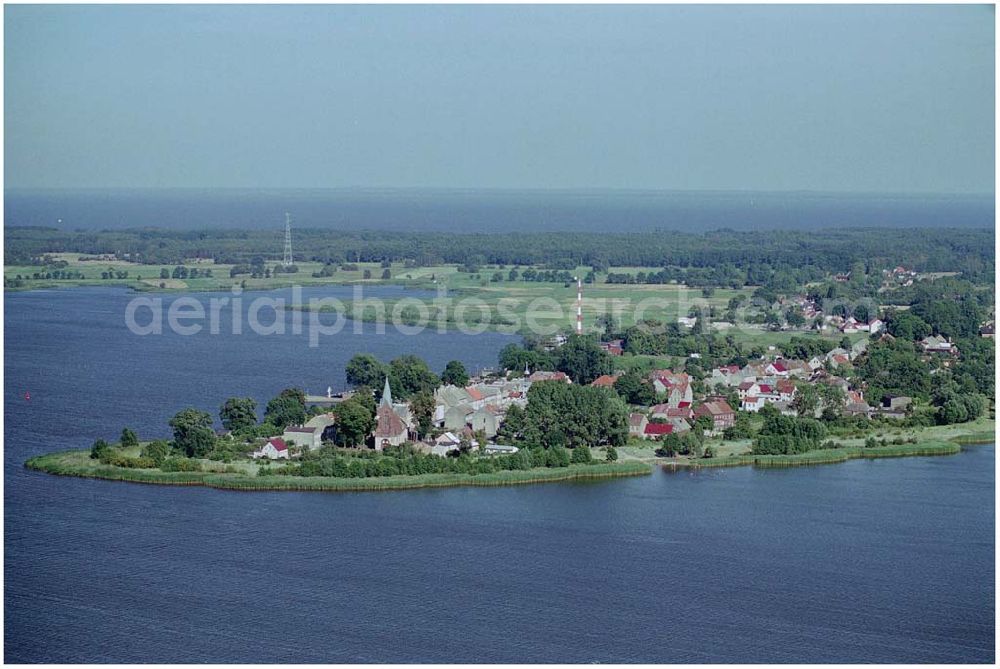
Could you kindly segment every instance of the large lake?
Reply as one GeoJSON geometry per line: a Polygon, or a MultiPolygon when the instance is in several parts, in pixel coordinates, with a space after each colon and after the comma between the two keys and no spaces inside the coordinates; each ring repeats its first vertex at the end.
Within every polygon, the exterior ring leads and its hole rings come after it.
{"type": "Polygon", "coordinates": [[[438,369],[455,357],[473,368],[492,365],[505,336],[404,335],[343,334],[310,349],[304,337],[133,335],[124,327],[124,306],[134,295],[123,290],[82,289],[5,295],[5,659],[9,662],[994,662],[994,446],[972,446],[957,456],[888,460],[780,470],[731,469],[699,473],[657,471],[648,477],[606,482],[379,493],[243,493],[59,478],[27,471],[21,466],[30,455],[113,437],[128,423],[145,438],[167,435],[166,419],[190,404],[214,411],[226,396],[240,394],[264,400],[290,384],[316,392],[341,385],[345,360],[362,349],[386,358],[416,352],[438,369]]]}

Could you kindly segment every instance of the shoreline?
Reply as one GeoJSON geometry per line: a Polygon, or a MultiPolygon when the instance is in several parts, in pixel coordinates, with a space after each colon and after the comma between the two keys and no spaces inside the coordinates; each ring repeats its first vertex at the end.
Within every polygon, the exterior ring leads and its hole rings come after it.
{"type": "MultiPolygon", "coordinates": [[[[944,441],[929,441],[925,443],[881,446],[872,448],[858,447],[846,447],[834,449],[818,449],[794,455],[743,455],[684,462],[663,462],[661,466],[673,469],[682,468],[708,468],[742,466],[751,466],[757,468],[773,468],[839,464],[856,459],[875,459],[909,457],[928,457],[954,455],[961,452],[963,444],[944,441]]],[[[966,446],[975,443],[993,443],[984,441],[982,442],[967,442],[966,446]]]]}
{"type": "Polygon", "coordinates": [[[947,456],[959,454],[965,446],[995,443],[995,435],[981,432],[912,444],[880,446],[871,448],[853,446],[834,449],[820,449],[793,455],[743,455],[687,461],[652,461],[630,460],[611,463],[578,464],[560,468],[540,468],[529,470],[508,470],[487,474],[427,474],[423,475],[355,478],[276,476],[260,477],[214,471],[184,472],[165,472],[158,469],[130,469],[101,464],[89,459],[89,449],[73,449],[34,456],[23,463],[26,468],[51,475],[157,485],[196,486],[235,491],[368,492],[456,487],[492,487],[573,481],[593,481],[652,474],[655,467],[672,470],[746,466],[765,468],[792,467],[837,464],[856,459],[947,456]]]}
{"type": "Polygon", "coordinates": [[[193,472],[164,472],[158,469],[130,469],[101,464],[89,459],[89,449],[73,449],[35,456],[23,463],[26,468],[52,475],[158,485],[198,486],[237,491],[319,491],[323,492],[380,491],[471,486],[488,487],[571,481],[592,481],[651,474],[654,468],[646,463],[634,462],[601,463],[554,468],[541,468],[529,470],[511,470],[479,475],[449,473],[401,476],[350,478],[282,476],[253,476],[209,471],[193,472]]]}

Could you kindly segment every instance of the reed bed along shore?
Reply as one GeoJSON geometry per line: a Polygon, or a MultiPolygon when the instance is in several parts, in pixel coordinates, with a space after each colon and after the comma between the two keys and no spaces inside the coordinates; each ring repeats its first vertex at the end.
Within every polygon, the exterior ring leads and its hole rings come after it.
{"type": "MultiPolygon", "coordinates": [[[[952,455],[960,452],[963,445],[956,440],[948,441],[936,440],[909,444],[880,446],[871,448],[859,447],[846,447],[831,449],[819,449],[792,455],[744,455],[705,459],[680,463],[663,463],[667,467],[682,466],[700,468],[740,466],[777,467],[800,466],[841,463],[853,459],[870,459],[898,457],[952,455]]],[[[983,439],[961,443],[987,443],[983,439]]]]}
{"type": "Polygon", "coordinates": [[[652,469],[648,464],[637,462],[599,463],[558,468],[540,468],[529,470],[505,471],[476,475],[452,473],[405,476],[354,478],[280,476],[265,476],[261,477],[213,472],[165,472],[154,469],[129,469],[100,464],[90,459],[87,451],[74,450],[47,454],[32,458],[25,463],[29,469],[57,475],[163,485],[196,485],[230,490],[253,491],[378,491],[461,486],[499,486],[577,480],[596,480],[650,474],[652,469]]]}

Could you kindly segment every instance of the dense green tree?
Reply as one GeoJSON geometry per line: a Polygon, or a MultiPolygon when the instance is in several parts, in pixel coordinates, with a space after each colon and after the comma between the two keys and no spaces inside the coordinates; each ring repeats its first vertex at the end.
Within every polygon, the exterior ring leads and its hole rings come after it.
{"type": "Polygon", "coordinates": [[[407,399],[416,392],[433,392],[441,383],[440,378],[430,370],[425,361],[414,355],[408,355],[398,357],[390,362],[389,369],[389,378],[391,390],[395,399],[407,399]]]}
{"type": "Polygon", "coordinates": [[[647,406],[655,402],[656,394],[652,384],[635,370],[630,371],[622,375],[615,381],[614,386],[615,391],[629,404],[647,406]]]}
{"type": "Polygon", "coordinates": [[[554,382],[534,383],[528,392],[528,402],[525,410],[520,440],[529,445],[552,446],[597,446],[605,444],[616,446],[624,445],[628,432],[628,410],[626,405],[614,392],[607,389],[554,382]]]}
{"type": "Polygon", "coordinates": [[[188,408],[178,412],[168,423],[173,430],[174,446],[188,457],[204,457],[212,450],[215,440],[215,435],[212,429],[212,416],[206,412],[193,408],[188,408]]]}
{"type": "Polygon", "coordinates": [[[734,425],[724,429],[723,438],[727,440],[738,440],[751,438],[753,434],[753,423],[749,414],[739,410],[735,415],[734,425]]]}
{"type": "Polygon", "coordinates": [[[605,460],[608,462],[614,462],[618,460],[618,452],[616,448],[612,446],[607,446],[605,454],[605,460]]]}
{"type": "Polygon", "coordinates": [[[90,454],[91,459],[98,459],[110,452],[112,446],[102,439],[98,439],[93,442],[90,454]]]}
{"type": "Polygon", "coordinates": [[[410,410],[416,424],[418,436],[421,439],[429,433],[433,425],[433,418],[436,405],[433,395],[426,391],[422,391],[413,395],[410,400],[410,410]]]}
{"type": "Polygon", "coordinates": [[[441,380],[443,384],[448,384],[460,387],[466,386],[469,382],[469,376],[463,363],[457,360],[453,360],[448,362],[441,376],[441,380]]]}
{"type": "Polygon", "coordinates": [[[809,383],[807,384],[799,384],[792,402],[792,408],[801,416],[813,417],[820,405],[820,399],[819,392],[814,384],[809,383]]]}
{"type": "Polygon", "coordinates": [[[284,390],[276,397],[269,401],[265,409],[264,420],[280,428],[305,423],[306,417],[305,394],[299,389],[289,388],[284,390]]]}
{"type": "Polygon", "coordinates": [[[557,350],[557,359],[556,368],[565,373],[576,383],[582,385],[589,384],[601,375],[610,374],[613,369],[613,362],[610,355],[601,349],[595,341],[590,336],[571,335],[566,342],[557,350]]]}
{"type": "Polygon", "coordinates": [[[575,464],[587,464],[592,462],[592,455],[589,447],[581,445],[574,447],[571,458],[571,462],[575,464]]]}
{"type": "Polygon", "coordinates": [[[132,429],[126,427],[122,430],[120,442],[122,448],[136,447],[140,444],[137,435],[132,429]]]}
{"type": "Polygon", "coordinates": [[[219,415],[224,428],[234,432],[240,432],[254,427],[257,422],[257,402],[251,397],[233,397],[226,400],[220,409],[219,415]]]}
{"type": "Polygon", "coordinates": [[[374,413],[370,411],[363,402],[352,398],[337,405],[333,410],[337,421],[337,442],[344,446],[353,447],[362,445],[375,428],[374,413]]]}
{"type": "Polygon", "coordinates": [[[548,449],[546,455],[546,466],[551,468],[560,467],[568,467],[571,461],[570,454],[564,446],[556,445],[548,449]]]}
{"type": "Polygon", "coordinates": [[[366,386],[370,388],[381,388],[389,369],[374,356],[370,354],[355,354],[348,362],[345,368],[347,382],[353,386],[366,386]]]}
{"type": "Polygon", "coordinates": [[[855,362],[856,377],[867,385],[869,397],[880,398],[886,394],[906,395],[927,398],[931,387],[931,379],[928,366],[922,361],[913,344],[902,339],[878,341],[871,344],[864,355],[855,362]]]}
{"type": "Polygon", "coordinates": [[[532,372],[541,370],[550,371],[555,369],[555,361],[552,355],[546,352],[528,348],[515,343],[511,343],[503,347],[499,353],[498,360],[501,369],[519,373],[527,369],[532,372]]]}
{"type": "Polygon", "coordinates": [[[909,341],[914,341],[922,339],[928,336],[932,333],[932,327],[917,315],[909,311],[898,310],[890,313],[887,318],[886,329],[888,333],[895,337],[909,341]]]}
{"type": "Polygon", "coordinates": [[[170,446],[168,442],[164,440],[155,440],[148,443],[141,451],[141,457],[152,459],[158,467],[167,458],[170,452],[170,446]]]}
{"type": "Polygon", "coordinates": [[[754,440],[753,449],[754,454],[791,454],[805,452],[819,446],[826,433],[826,429],[823,424],[813,418],[793,417],[783,415],[769,404],[759,412],[764,417],[764,424],[754,440]]]}

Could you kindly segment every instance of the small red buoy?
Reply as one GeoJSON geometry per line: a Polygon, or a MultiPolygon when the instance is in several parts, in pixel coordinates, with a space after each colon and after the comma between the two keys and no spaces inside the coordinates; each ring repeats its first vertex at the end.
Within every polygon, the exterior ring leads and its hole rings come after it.
{"type": "Polygon", "coordinates": [[[30,392],[25,392],[25,394],[24,396],[26,401],[30,401],[31,397],[30,392]]]}

